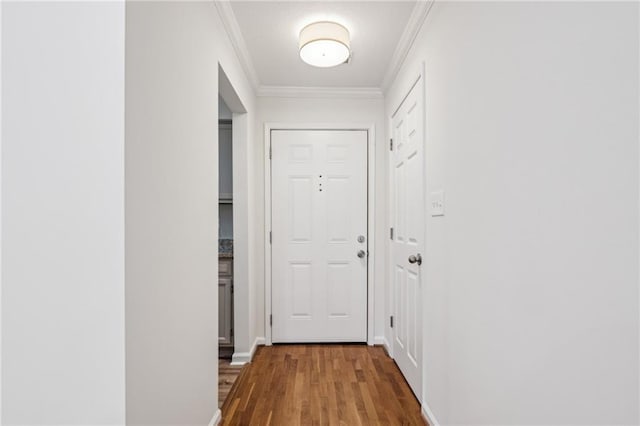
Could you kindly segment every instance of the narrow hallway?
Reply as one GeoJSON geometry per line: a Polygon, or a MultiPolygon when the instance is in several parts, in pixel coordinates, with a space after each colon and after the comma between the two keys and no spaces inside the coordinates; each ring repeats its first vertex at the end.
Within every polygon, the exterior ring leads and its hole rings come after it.
{"type": "Polygon", "coordinates": [[[251,364],[246,365],[222,408],[222,425],[291,425],[295,424],[348,425],[392,424],[397,425],[424,425],[418,402],[392,359],[387,356],[383,348],[363,345],[347,345],[328,344],[324,345],[279,345],[259,348],[251,364]]]}
{"type": "Polygon", "coordinates": [[[0,1],[0,425],[209,426],[228,425],[433,426],[577,426],[640,425],[640,1],[290,0],[0,1]]]}

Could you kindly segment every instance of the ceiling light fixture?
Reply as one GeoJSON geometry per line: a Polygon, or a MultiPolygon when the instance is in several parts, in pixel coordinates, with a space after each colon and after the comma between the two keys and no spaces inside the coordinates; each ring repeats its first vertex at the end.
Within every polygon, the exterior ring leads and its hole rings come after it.
{"type": "Polygon", "coordinates": [[[343,26],[334,22],[322,21],[310,24],[306,26],[300,31],[299,40],[299,53],[302,60],[310,65],[318,67],[331,67],[336,66],[345,62],[349,59],[350,53],[350,40],[349,31],[343,26]]]}

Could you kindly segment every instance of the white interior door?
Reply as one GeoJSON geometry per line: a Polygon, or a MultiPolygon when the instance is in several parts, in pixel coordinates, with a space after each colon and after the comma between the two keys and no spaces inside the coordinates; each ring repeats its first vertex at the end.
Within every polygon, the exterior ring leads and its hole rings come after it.
{"type": "Polygon", "coordinates": [[[391,157],[392,167],[392,224],[393,228],[392,247],[392,283],[394,303],[393,354],[395,360],[417,398],[421,399],[422,385],[422,342],[421,309],[422,292],[421,285],[422,272],[421,258],[424,254],[424,221],[426,217],[424,201],[424,179],[423,130],[422,121],[423,109],[421,92],[422,82],[418,81],[411,90],[392,119],[393,136],[391,157]]]}
{"type": "Polygon", "coordinates": [[[367,132],[335,130],[271,130],[272,169],[272,342],[331,342],[336,341],[365,342],[367,334],[367,132]]]}

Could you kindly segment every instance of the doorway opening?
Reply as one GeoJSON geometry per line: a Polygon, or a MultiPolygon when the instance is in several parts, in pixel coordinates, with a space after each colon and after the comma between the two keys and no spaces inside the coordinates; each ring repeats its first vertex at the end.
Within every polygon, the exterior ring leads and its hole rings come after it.
{"type": "Polygon", "coordinates": [[[219,289],[218,293],[219,317],[218,329],[219,359],[231,359],[233,354],[233,236],[233,178],[232,173],[233,169],[232,156],[232,114],[223,99],[219,96],[218,139],[219,166],[218,229],[218,285],[219,289]]]}
{"type": "Polygon", "coordinates": [[[248,320],[249,306],[249,298],[248,229],[248,180],[243,174],[248,169],[247,148],[248,122],[246,109],[222,67],[218,66],[218,161],[219,165],[218,198],[218,363],[218,402],[221,407],[240,371],[242,363],[237,361],[238,353],[245,354],[248,350],[249,324],[248,320]]]}

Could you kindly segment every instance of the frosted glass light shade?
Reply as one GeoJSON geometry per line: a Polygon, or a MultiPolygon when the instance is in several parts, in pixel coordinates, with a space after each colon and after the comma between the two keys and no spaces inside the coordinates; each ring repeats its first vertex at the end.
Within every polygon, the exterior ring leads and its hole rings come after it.
{"type": "Polygon", "coordinates": [[[305,62],[313,66],[320,67],[332,67],[343,63],[350,57],[350,42],[349,31],[343,26],[334,22],[327,22],[323,21],[310,24],[303,28],[300,33],[299,40],[299,51],[301,59],[305,62]]]}

